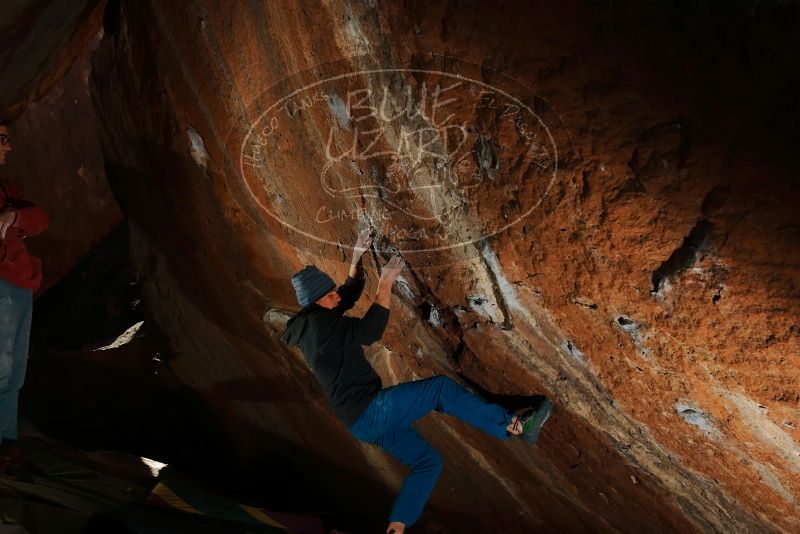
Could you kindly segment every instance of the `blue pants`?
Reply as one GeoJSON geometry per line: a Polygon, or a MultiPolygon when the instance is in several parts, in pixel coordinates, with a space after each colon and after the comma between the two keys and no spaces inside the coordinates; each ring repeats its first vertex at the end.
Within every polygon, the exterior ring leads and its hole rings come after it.
{"type": "Polygon", "coordinates": [[[408,527],[417,521],[434,487],[442,467],[441,456],[412,428],[411,424],[433,410],[451,415],[500,439],[508,439],[506,429],[514,414],[496,405],[490,404],[472,394],[448,377],[438,376],[428,379],[405,383],[380,391],[363,413],[350,427],[350,432],[361,441],[379,446],[412,470],[406,478],[393,506],[389,520],[403,523],[408,527]]]}
{"type": "Polygon", "coordinates": [[[19,392],[24,382],[27,364],[29,339],[32,314],[32,290],[19,288],[0,279],[0,442],[7,439],[16,440],[18,436],[17,420],[18,416],[18,402],[19,392]]]}

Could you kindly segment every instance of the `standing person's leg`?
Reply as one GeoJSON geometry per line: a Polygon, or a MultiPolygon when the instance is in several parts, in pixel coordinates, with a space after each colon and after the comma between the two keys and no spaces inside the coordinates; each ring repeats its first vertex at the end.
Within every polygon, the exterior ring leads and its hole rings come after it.
{"type": "Polygon", "coordinates": [[[0,444],[3,440],[2,425],[5,420],[9,419],[8,412],[12,407],[10,401],[6,394],[12,373],[14,348],[19,320],[19,312],[15,303],[11,285],[4,281],[0,280],[0,444]]]}
{"type": "Polygon", "coordinates": [[[390,431],[378,438],[374,443],[382,448],[401,462],[410,467],[411,471],[404,481],[390,513],[389,522],[401,522],[407,527],[413,525],[419,518],[433,490],[442,468],[442,458],[411,426],[390,431]]]}
{"type": "Polygon", "coordinates": [[[32,292],[0,281],[0,442],[18,439],[18,404],[19,392],[24,382],[26,372],[32,312],[32,292]]]}
{"type": "Polygon", "coordinates": [[[437,376],[432,378],[400,384],[380,392],[385,397],[382,401],[386,405],[383,410],[386,415],[386,430],[405,427],[431,411],[437,411],[451,415],[500,439],[505,439],[509,437],[506,430],[514,418],[514,414],[497,405],[489,403],[468,391],[447,376],[437,376]]]}

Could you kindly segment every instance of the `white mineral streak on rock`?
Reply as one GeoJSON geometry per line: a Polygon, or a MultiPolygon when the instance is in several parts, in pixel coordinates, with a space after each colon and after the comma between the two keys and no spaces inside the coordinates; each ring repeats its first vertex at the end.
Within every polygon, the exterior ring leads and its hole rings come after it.
{"type": "Polygon", "coordinates": [[[209,155],[207,151],[202,137],[195,129],[190,126],[187,130],[187,134],[189,139],[190,149],[192,157],[198,165],[205,169],[208,165],[209,155]]]}
{"type": "Polygon", "coordinates": [[[121,347],[131,342],[134,338],[136,334],[143,325],[145,321],[140,321],[133,325],[129,328],[114,341],[110,344],[96,349],[94,350],[100,351],[113,349],[121,347]]]}

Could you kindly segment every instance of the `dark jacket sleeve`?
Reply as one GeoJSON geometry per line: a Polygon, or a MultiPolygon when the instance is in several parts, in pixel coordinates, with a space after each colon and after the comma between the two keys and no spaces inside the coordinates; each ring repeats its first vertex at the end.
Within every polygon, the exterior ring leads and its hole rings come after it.
{"type": "Polygon", "coordinates": [[[12,208],[16,211],[17,217],[13,227],[19,228],[25,235],[30,236],[36,235],[44,231],[49,225],[49,218],[45,211],[24,199],[21,190],[12,182],[8,180],[4,180],[0,182],[5,198],[5,202],[2,208],[12,208]]]}
{"type": "Polygon", "coordinates": [[[348,277],[344,284],[338,287],[337,292],[341,298],[341,300],[336,308],[343,312],[352,308],[360,297],[364,289],[365,281],[363,278],[358,279],[347,276],[348,277]]]}
{"type": "Polygon", "coordinates": [[[390,310],[374,302],[362,318],[356,318],[343,316],[344,326],[344,336],[346,343],[354,345],[370,345],[381,338],[388,322],[390,310]]]}

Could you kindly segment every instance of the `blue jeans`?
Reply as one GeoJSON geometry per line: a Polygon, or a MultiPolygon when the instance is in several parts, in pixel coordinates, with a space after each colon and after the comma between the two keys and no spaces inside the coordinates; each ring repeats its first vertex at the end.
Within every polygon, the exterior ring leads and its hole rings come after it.
{"type": "Polygon", "coordinates": [[[31,323],[33,302],[31,290],[17,287],[0,279],[0,443],[7,439],[16,440],[18,436],[17,420],[18,416],[18,402],[19,392],[24,382],[27,364],[29,339],[31,323]]]}
{"type": "Polygon", "coordinates": [[[500,439],[508,439],[506,429],[514,414],[496,405],[488,403],[468,391],[448,377],[438,376],[428,379],[405,383],[381,390],[358,419],[349,428],[350,432],[361,441],[379,446],[411,469],[396,499],[390,514],[390,522],[402,522],[408,527],[417,521],[434,487],[442,467],[441,456],[412,428],[411,424],[433,410],[451,415],[500,439]]]}

